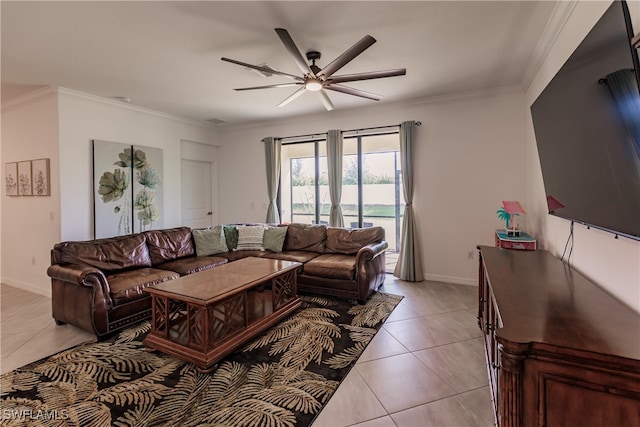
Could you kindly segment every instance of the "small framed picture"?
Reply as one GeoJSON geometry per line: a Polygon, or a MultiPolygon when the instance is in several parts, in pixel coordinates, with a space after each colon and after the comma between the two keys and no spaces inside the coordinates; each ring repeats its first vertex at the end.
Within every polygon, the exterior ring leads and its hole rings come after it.
{"type": "Polygon", "coordinates": [[[23,196],[28,196],[32,195],[32,191],[31,160],[18,162],[18,195],[23,196]]]}
{"type": "Polygon", "coordinates": [[[16,162],[5,163],[5,194],[8,196],[18,196],[18,168],[16,162]]]}
{"type": "Polygon", "coordinates": [[[43,159],[31,160],[33,196],[50,196],[50,178],[49,161],[48,157],[43,159]]]}

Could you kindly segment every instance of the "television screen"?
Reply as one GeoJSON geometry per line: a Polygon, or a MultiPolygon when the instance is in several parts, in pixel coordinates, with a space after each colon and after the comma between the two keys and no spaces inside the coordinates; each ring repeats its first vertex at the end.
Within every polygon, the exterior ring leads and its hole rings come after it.
{"type": "Polygon", "coordinates": [[[551,214],[640,240],[640,94],[637,75],[637,53],[631,48],[630,39],[633,35],[626,2],[614,1],[606,12],[531,106],[531,111],[549,209],[551,214]]]}

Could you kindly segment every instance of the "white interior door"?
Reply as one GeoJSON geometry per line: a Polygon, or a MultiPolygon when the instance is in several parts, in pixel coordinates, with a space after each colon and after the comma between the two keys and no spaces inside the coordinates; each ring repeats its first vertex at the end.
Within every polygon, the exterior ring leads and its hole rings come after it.
{"type": "Polygon", "coordinates": [[[214,209],[212,201],[214,197],[213,189],[216,188],[215,183],[215,165],[210,162],[187,160],[183,159],[181,164],[182,220],[183,225],[193,228],[203,228],[213,226],[217,218],[214,209]]]}

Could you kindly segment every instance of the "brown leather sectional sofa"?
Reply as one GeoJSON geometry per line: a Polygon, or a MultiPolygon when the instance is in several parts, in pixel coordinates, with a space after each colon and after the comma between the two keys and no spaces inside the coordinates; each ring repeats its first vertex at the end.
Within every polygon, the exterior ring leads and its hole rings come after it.
{"type": "Polygon", "coordinates": [[[298,289],[302,291],[355,299],[363,303],[385,280],[385,250],[388,246],[384,238],[384,229],[377,227],[362,229],[333,228],[322,225],[289,224],[281,253],[265,250],[234,250],[209,256],[197,256],[191,229],[187,227],[150,231],[124,236],[86,241],[69,241],[55,244],[51,254],[52,263],[47,272],[52,281],[52,314],[57,324],[69,323],[95,334],[100,338],[129,325],[151,317],[150,296],[143,290],[149,286],[218,266],[248,256],[256,256],[296,261],[304,263],[298,276],[298,289]]]}

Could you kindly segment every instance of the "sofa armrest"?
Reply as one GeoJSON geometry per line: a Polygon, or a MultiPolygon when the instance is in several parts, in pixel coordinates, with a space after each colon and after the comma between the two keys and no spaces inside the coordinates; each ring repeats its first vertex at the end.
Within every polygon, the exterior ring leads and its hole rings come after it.
{"type": "Polygon", "coordinates": [[[358,252],[356,256],[356,265],[359,265],[364,262],[369,261],[377,257],[382,253],[388,248],[388,242],[383,240],[383,241],[376,243],[367,245],[362,247],[358,252]]]}
{"type": "Polygon", "coordinates": [[[110,290],[108,282],[104,274],[101,270],[91,266],[87,266],[72,264],[53,264],[47,270],[47,275],[53,280],[76,284],[80,286],[93,288],[95,297],[102,299],[106,302],[109,308],[112,304],[110,294],[110,290]]]}

